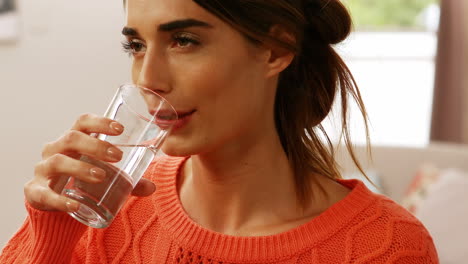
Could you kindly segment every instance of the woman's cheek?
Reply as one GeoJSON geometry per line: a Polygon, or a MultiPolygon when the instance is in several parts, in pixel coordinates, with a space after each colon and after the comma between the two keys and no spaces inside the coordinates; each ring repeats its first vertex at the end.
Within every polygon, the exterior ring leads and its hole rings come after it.
{"type": "Polygon", "coordinates": [[[191,87],[192,91],[190,91],[199,95],[211,96],[223,90],[223,83],[227,83],[228,79],[223,77],[223,72],[222,68],[217,68],[211,65],[200,65],[197,67],[192,67],[181,76],[181,83],[184,83],[184,87],[191,87]]]}
{"type": "Polygon", "coordinates": [[[131,70],[132,76],[131,75],[132,81],[134,84],[138,83],[139,75],[140,77],[141,66],[141,62],[137,61],[138,60],[133,59],[131,70]]]}

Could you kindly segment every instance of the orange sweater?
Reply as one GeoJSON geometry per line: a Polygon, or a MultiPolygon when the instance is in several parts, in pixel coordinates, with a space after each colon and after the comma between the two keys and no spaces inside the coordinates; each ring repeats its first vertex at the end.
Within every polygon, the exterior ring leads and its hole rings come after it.
{"type": "Polygon", "coordinates": [[[131,197],[109,228],[103,229],[88,228],[70,217],[66,213],[37,211],[26,204],[29,215],[24,224],[7,245],[0,256],[0,263],[4,264],[17,263],[21,264],[30,263],[52,264],[59,263],[92,263],[101,264],[108,263],[205,264],[251,263],[291,264],[326,263],[438,263],[437,254],[430,235],[420,222],[404,209],[384,196],[374,194],[367,189],[362,182],[355,180],[339,180],[340,183],[352,189],[351,193],[345,198],[308,223],[286,232],[276,235],[261,237],[235,237],[213,232],[198,225],[186,215],[179,201],[176,188],[176,174],[184,159],[170,157],[153,164],[145,176],[156,183],[158,191],[149,197],[141,198],[131,197]]]}

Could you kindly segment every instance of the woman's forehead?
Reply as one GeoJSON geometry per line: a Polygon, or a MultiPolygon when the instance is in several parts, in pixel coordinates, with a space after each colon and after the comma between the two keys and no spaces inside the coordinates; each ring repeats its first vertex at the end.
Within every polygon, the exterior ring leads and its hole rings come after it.
{"type": "Polygon", "coordinates": [[[144,20],[147,22],[151,21],[156,22],[165,23],[169,21],[191,18],[201,20],[207,20],[213,22],[214,16],[193,1],[189,0],[127,0],[126,8],[127,16],[127,20],[144,20]]]}

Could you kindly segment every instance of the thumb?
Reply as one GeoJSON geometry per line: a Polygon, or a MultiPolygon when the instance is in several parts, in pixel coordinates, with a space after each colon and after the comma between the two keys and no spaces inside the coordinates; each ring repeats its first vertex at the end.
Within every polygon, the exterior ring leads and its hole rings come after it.
{"type": "Polygon", "coordinates": [[[132,195],[142,197],[148,196],[155,192],[156,188],[155,184],[152,182],[144,178],[140,180],[135,187],[132,192],[132,195]]]}

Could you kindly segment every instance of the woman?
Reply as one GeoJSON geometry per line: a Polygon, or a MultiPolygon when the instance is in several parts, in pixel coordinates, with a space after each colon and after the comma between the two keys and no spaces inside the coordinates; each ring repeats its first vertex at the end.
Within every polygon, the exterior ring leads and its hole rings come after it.
{"type": "MultiPolygon", "coordinates": [[[[337,95],[341,98],[343,117],[347,116],[347,96],[355,98],[365,118],[366,114],[361,98],[350,73],[331,46],[347,38],[351,25],[349,14],[338,0],[244,0],[228,1],[206,0],[129,0],[126,5],[127,23],[122,32],[126,38],[123,48],[133,56],[132,82],[162,94],[174,105],[182,119],[163,145],[163,151],[170,156],[156,160],[134,191],[135,196],[130,199],[108,229],[89,229],[63,212],[77,210],[77,203],[59,195],[60,175],[67,175],[91,182],[99,181],[99,170],[75,159],[82,154],[110,162],[119,160],[122,152],[114,147],[91,137],[89,133],[119,134],[124,129],[120,124],[92,115],[83,115],[64,136],[44,148],[43,161],[36,165],[35,178],[24,186],[29,217],[4,250],[0,259],[1,263],[286,263],[437,263],[437,257],[431,237],[421,223],[400,207],[385,197],[373,194],[361,182],[354,180],[341,180],[330,146],[321,142],[321,122],[328,114],[337,95]]],[[[343,118],[344,137],[353,157],[346,118],[343,118]]]]}

